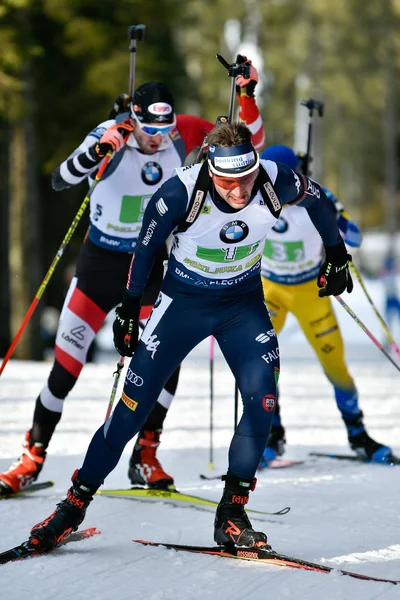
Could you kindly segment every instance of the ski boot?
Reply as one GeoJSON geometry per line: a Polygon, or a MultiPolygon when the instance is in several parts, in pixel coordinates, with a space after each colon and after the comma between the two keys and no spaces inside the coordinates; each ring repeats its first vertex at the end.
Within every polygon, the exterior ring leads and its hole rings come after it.
{"type": "Polygon", "coordinates": [[[142,430],[139,435],[129,462],[128,477],[133,485],[144,486],[154,489],[169,490],[175,490],[174,479],[164,471],[156,456],[156,452],[160,442],[160,432],[156,431],[152,431],[142,430]]]}
{"type": "Polygon", "coordinates": [[[390,458],[393,456],[391,448],[381,444],[372,439],[368,434],[363,423],[363,416],[361,412],[359,416],[351,420],[347,419],[344,420],[346,425],[349,443],[352,450],[356,452],[358,456],[376,462],[381,463],[390,462],[390,458]]]}
{"type": "Polygon", "coordinates": [[[43,466],[45,460],[46,454],[43,444],[37,443],[32,443],[30,437],[30,431],[27,430],[22,454],[19,459],[12,464],[8,470],[0,474],[0,496],[7,495],[11,495],[19,492],[36,480],[43,466]]]}
{"type": "Polygon", "coordinates": [[[56,509],[51,515],[41,522],[35,525],[31,530],[29,540],[29,545],[39,551],[46,552],[55,548],[60,542],[77,529],[84,519],[87,508],[99,486],[89,486],[83,483],[79,478],[79,472],[77,469],[71,479],[73,484],[67,493],[67,498],[58,504],[56,509]]]}
{"type": "Polygon", "coordinates": [[[267,536],[262,532],[255,532],[245,511],[245,506],[248,501],[249,491],[255,489],[256,479],[251,480],[239,478],[228,474],[222,478],[225,482],[225,486],[222,498],[217,508],[214,525],[214,539],[217,544],[222,545],[234,545],[249,548],[256,548],[264,550],[270,550],[270,547],[267,543],[267,536]]]}
{"type": "Polygon", "coordinates": [[[285,438],[285,431],[282,425],[272,425],[268,439],[267,444],[264,450],[259,464],[258,469],[261,470],[268,467],[270,461],[275,460],[278,456],[282,456],[284,452],[285,448],[286,439],[285,438]]]}

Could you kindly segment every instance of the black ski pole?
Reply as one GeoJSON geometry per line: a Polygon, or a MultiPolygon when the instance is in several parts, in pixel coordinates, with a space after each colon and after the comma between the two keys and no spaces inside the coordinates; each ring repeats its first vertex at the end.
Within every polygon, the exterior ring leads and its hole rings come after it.
{"type": "MultiPolygon", "coordinates": [[[[237,55],[236,62],[231,64],[229,64],[219,53],[215,56],[223,66],[227,69],[229,77],[231,77],[231,86],[228,113],[228,117],[221,116],[217,118],[216,125],[227,122],[232,123],[234,114],[235,99],[236,91],[236,79],[240,74],[247,80],[250,76],[250,69],[251,65],[250,61],[245,60],[241,55],[237,55]]],[[[234,404],[234,430],[236,430],[238,419],[238,398],[239,396],[237,383],[235,381],[234,404]]]]}
{"type": "Polygon", "coordinates": [[[143,41],[144,39],[145,30],[146,26],[142,24],[138,25],[128,26],[128,39],[130,42],[129,48],[130,52],[130,64],[129,87],[129,95],[131,99],[134,93],[135,85],[135,77],[136,55],[136,41],[143,41]]]}
{"type": "Polygon", "coordinates": [[[230,64],[219,54],[217,54],[216,57],[223,66],[227,69],[229,77],[232,77],[231,83],[230,98],[229,102],[228,117],[229,124],[233,121],[235,101],[236,91],[236,79],[240,74],[247,80],[250,76],[250,71],[251,65],[250,61],[245,60],[241,55],[237,55],[236,62],[231,64],[230,64]]]}
{"type": "Polygon", "coordinates": [[[302,167],[303,174],[307,176],[309,172],[309,164],[311,160],[311,151],[312,133],[313,111],[317,110],[319,117],[323,117],[324,109],[324,102],[320,101],[310,98],[311,99],[301,101],[301,105],[305,106],[309,111],[308,137],[307,142],[307,147],[306,154],[303,160],[303,169],[302,167]]]}
{"type": "MultiPolygon", "coordinates": [[[[228,71],[229,76],[232,78],[231,85],[229,105],[228,112],[228,116],[219,116],[216,121],[215,126],[228,122],[231,123],[233,119],[234,112],[236,85],[236,76],[241,75],[246,79],[250,77],[250,71],[251,63],[243,58],[241,55],[237,55],[236,63],[229,64],[221,55],[217,54],[216,57],[219,61],[228,71]]],[[[195,163],[199,163],[202,162],[204,149],[207,145],[207,136],[205,136],[196,159],[195,163]]]]}

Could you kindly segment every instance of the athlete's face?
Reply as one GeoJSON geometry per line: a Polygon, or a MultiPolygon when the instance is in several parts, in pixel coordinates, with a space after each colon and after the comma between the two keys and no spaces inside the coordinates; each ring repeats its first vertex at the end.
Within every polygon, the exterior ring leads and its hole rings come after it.
{"type": "Polygon", "coordinates": [[[235,209],[239,209],[243,208],[248,204],[255,181],[259,171],[257,168],[253,173],[243,177],[231,178],[218,176],[209,171],[212,180],[217,192],[229,205],[235,209]]]}
{"type": "Polygon", "coordinates": [[[145,133],[136,124],[133,134],[141,150],[146,154],[154,154],[158,151],[161,144],[163,140],[163,136],[160,132],[155,135],[149,135],[145,133]]]}

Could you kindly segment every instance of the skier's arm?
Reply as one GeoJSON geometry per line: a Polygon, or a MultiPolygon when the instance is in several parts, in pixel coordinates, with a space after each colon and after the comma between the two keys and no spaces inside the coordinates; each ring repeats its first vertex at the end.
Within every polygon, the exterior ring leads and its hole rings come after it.
{"type": "MultiPolygon", "coordinates": [[[[264,131],[262,119],[258,109],[254,95],[254,91],[258,81],[258,72],[252,64],[248,80],[239,75],[236,80],[236,88],[239,105],[239,116],[241,121],[245,123],[252,133],[252,143],[257,150],[263,146],[264,142],[264,131]]],[[[210,122],[195,116],[189,115],[177,115],[177,128],[185,143],[186,153],[189,154],[194,148],[202,146],[205,136],[213,129],[214,125],[210,122]]]]}
{"type": "Polygon", "coordinates": [[[360,247],[362,240],[362,235],[358,226],[346,211],[343,205],[335,196],[331,191],[326,188],[322,188],[328,198],[332,203],[335,209],[337,223],[343,239],[346,244],[351,247],[360,247]]]}
{"type": "Polygon", "coordinates": [[[86,137],[82,143],[52,174],[52,184],[54,189],[59,191],[78,184],[89,176],[97,167],[108,151],[117,151],[121,149],[125,142],[123,135],[128,135],[133,131],[133,127],[130,122],[126,121],[116,124],[115,120],[108,120],[98,126],[90,133],[86,137]]]}
{"type": "Polygon", "coordinates": [[[138,239],[134,256],[131,263],[125,295],[140,297],[143,293],[151,269],[160,250],[165,244],[168,237],[185,216],[188,202],[188,197],[185,185],[181,181],[178,176],[173,176],[160,187],[151,198],[144,212],[142,226],[138,239]]]}
{"type": "Polygon", "coordinates": [[[296,204],[306,209],[312,222],[319,233],[323,242],[325,251],[325,259],[321,266],[316,283],[320,289],[319,296],[339,295],[346,291],[350,293],[354,288],[349,269],[349,263],[352,257],[348,254],[336,221],[336,212],[332,204],[319,184],[305,176],[296,174],[288,167],[279,163],[274,163],[277,170],[275,185],[281,204],[296,204]]]}
{"type": "Polygon", "coordinates": [[[256,150],[262,149],[265,140],[263,122],[258,108],[256,102],[254,93],[258,80],[258,73],[254,65],[251,65],[249,78],[245,80],[242,76],[238,76],[236,82],[236,88],[239,105],[239,115],[242,122],[244,122],[252,134],[252,142],[256,150]]]}
{"type": "Polygon", "coordinates": [[[142,295],[151,270],[159,251],[164,245],[169,235],[183,219],[186,213],[188,201],[187,189],[178,177],[174,176],[165,182],[151,198],[144,213],[142,226],[137,245],[135,255],[133,256],[129,272],[127,285],[121,305],[116,310],[116,318],[113,324],[114,345],[118,353],[125,356],[131,356],[138,344],[139,330],[138,326],[142,295]]]}
{"type": "Polygon", "coordinates": [[[83,141],[60,166],[55,169],[52,174],[52,185],[54,190],[59,191],[68,188],[81,182],[96,169],[102,158],[93,157],[88,150],[97,143],[110,125],[115,124],[115,120],[109,120],[99,125],[85,137],[83,141]]]}
{"type": "Polygon", "coordinates": [[[295,204],[306,208],[311,220],[321,236],[324,246],[333,246],[341,242],[343,243],[336,220],[336,213],[331,202],[328,199],[320,185],[309,178],[298,174],[282,163],[274,163],[278,168],[274,186],[282,205],[287,204],[291,205],[295,204]]]}
{"type": "Polygon", "coordinates": [[[186,156],[196,148],[200,148],[202,146],[205,136],[213,129],[214,125],[208,121],[196,116],[183,114],[185,115],[177,115],[177,124],[176,126],[185,144],[186,156]]]}

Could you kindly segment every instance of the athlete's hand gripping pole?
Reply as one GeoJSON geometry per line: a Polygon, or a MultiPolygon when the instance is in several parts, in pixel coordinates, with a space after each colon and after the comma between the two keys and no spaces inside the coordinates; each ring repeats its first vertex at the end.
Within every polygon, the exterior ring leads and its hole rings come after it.
{"type": "Polygon", "coordinates": [[[122,304],[115,309],[116,316],[113,325],[113,339],[115,348],[120,355],[125,356],[132,356],[139,342],[139,319],[141,304],[140,305],[141,297],[131,296],[125,292],[122,304]]]}
{"type": "MultiPolygon", "coordinates": [[[[251,77],[251,61],[249,61],[244,57],[237,55],[236,63],[229,64],[221,55],[217,54],[216,57],[219,61],[228,71],[229,76],[232,78],[231,85],[230,98],[228,112],[228,116],[221,116],[217,117],[215,125],[217,125],[228,122],[231,123],[233,119],[235,100],[237,82],[237,78],[241,77],[245,80],[249,80],[251,77]]],[[[207,146],[207,135],[205,137],[195,162],[198,163],[202,162],[207,146]]]]}
{"type": "Polygon", "coordinates": [[[335,296],[335,298],[353,319],[367,335],[372,341],[381,351],[395,367],[400,372],[400,367],[392,358],[386,351],[380,343],[347,304],[340,296],[335,296]]]}
{"type": "Polygon", "coordinates": [[[72,237],[84,212],[90,201],[91,196],[102,176],[112,156],[113,152],[108,152],[105,156],[90,188],[71,224],[52,262],[20,326],[0,366],[0,377],[16,346],[24,330],[39,302],[53,274],[55,269],[72,237]]]}
{"type": "MultiPolygon", "coordinates": [[[[140,24],[142,25],[130,26],[128,28],[128,38],[130,42],[129,48],[130,52],[130,63],[129,86],[129,97],[132,98],[135,86],[135,74],[136,52],[136,42],[145,40],[144,39],[146,25],[140,24]]],[[[114,381],[106,414],[105,421],[107,421],[110,416],[114,402],[122,369],[124,365],[124,356],[120,355],[116,370],[114,373],[114,381]]],[[[126,341],[130,341],[130,339],[126,341]]]]}
{"type": "Polygon", "coordinates": [[[351,294],[353,287],[353,282],[350,273],[349,264],[352,258],[347,252],[344,242],[341,240],[336,246],[324,247],[325,251],[325,259],[320,268],[317,280],[317,284],[320,289],[318,293],[320,297],[332,295],[339,295],[346,291],[351,294]]]}
{"type": "Polygon", "coordinates": [[[228,118],[229,123],[231,123],[233,119],[235,102],[236,92],[236,78],[240,76],[245,80],[249,80],[251,71],[251,62],[241,55],[237,55],[236,62],[231,64],[230,64],[219,54],[217,54],[216,57],[223,66],[227,69],[229,77],[232,77],[231,84],[230,99],[229,103],[228,118]]]}
{"type": "Polygon", "coordinates": [[[383,329],[392,348],[399,359],[400,359],[400,350],[396,344],[392,336],[389,331],[388,326],[379,312],[372,299],[357,268],[352,261],[350,263],[350,267],[364,292],[378,319],[383,329]]]}

